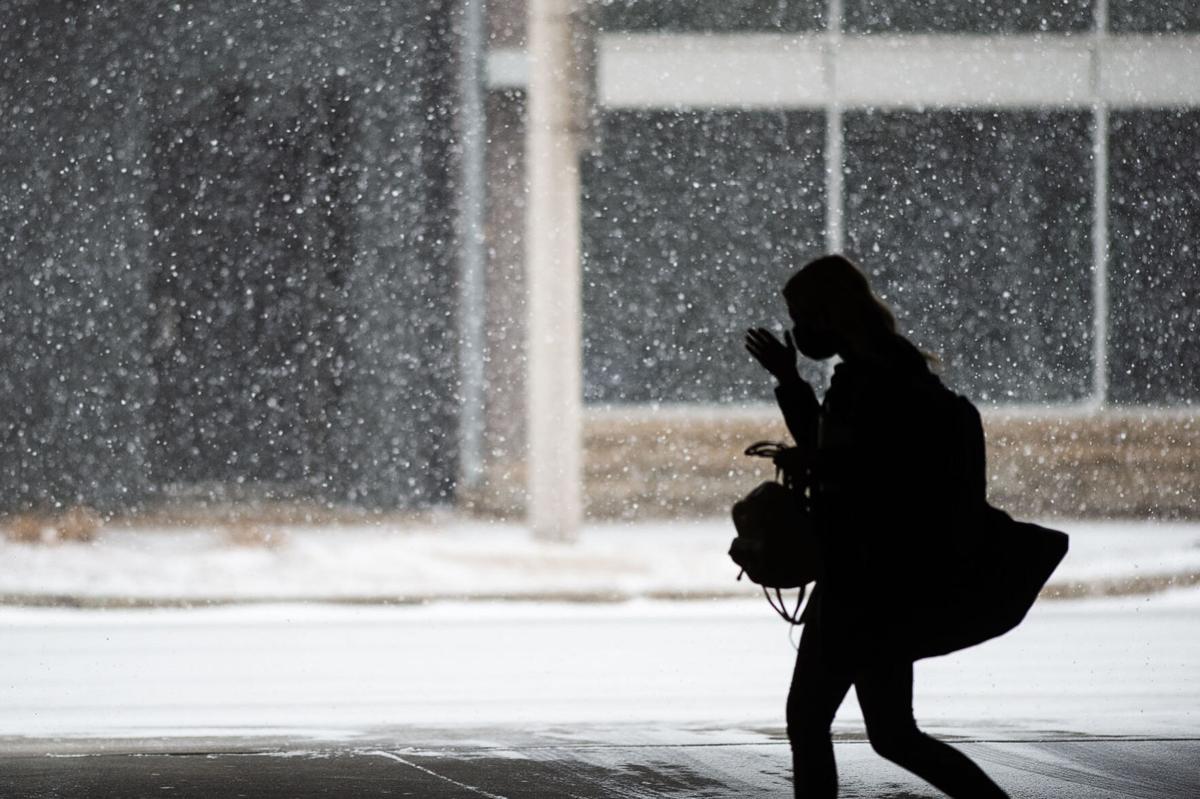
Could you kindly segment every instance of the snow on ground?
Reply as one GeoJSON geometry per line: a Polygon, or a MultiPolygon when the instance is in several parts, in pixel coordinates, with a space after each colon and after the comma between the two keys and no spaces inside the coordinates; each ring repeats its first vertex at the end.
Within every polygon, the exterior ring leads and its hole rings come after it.
{"type": "MultiPolygon", "coordinates": [[[[436,525],[281,527],[272,529],[277,546],[235,546],[224,528],[106,529],[91,543],[25,544],[0,539],[0,594],[11,603],[47,601],[56,596],[75,600],[212,601],[314,600],[411,601],[439,598],[551,597],[589,599],[619,599],[684,595],[754,596],[755,586],[734,580],[738,570],[725,555],[734,530],[727,520],[589,525],[573,545],[535,541],[522,525],[450,520],[436,525]]],[[[1195,583],[1200,571],[1200,524],[1140,522],[1053,521],[1045,523],[1071,533],[1071,551],[1051,583],[1076,595],[1087,592],[1087,586],[1155,585],[1195,583]]]]}
{"type": "MultiPolygon", "coordinates": [[[[0,608],[0,739],[109,736],[142,738],[299,736],[322,740],[364,740],[415,725],[709,724],[714,729],[779,729],[794,655],[790,628],[772,614],[755,587],[733,581],[737,571],[725,554],[733,530],[725,520],[588,526],[575,545],[537,542],[520,526],[449,521],[413,528],[332,526],[286,528],[275,548],[233,546],[223,529],[106,530],[91,544],[31,545],[0,541],[0,590],[11,606],[0,608]],[[16,607],[59,598],[265,601],[195,608],[89,609],[16,607]],[[413,600],[413,606],[345,605],[302,600],[413,600]],[[745,598],[680,602],[655,599],[686,595],[717,598],[733,591],[745,598]],[[546,599],[629,599],[581,604],[546,599]],[[480,601],[509,597],[543,600],[524,602],[480,601]]],[[[981,647],[920,663],[917,670],[917,712],[923,724],[947,734],[1007,739],[1048,735],[1192,736],[1200,726],[1200,585],[1145,595],[1039,602],[1019,629],[981,647]]],[[[1072,550],[1053,582],[1105,585],[1173,576],[1192,584],[1200,570],[1200,524],[1055,522],[1072,535],[1072,550]]],[[[852,695],[839,717],[839,733],[861,735],[861,718],[852,695]]]]}
{"type": "MultiPolygon", "coordinates": [[[[21,737],[303,737],[325,740],[403,739],[402,727],[553,726],[564,734],[581,725],[626,725],[613,740],[628,736],[628,728],[699,726],[715,730],[780,729],[794,655],[788,629],[760,600],[633,601],[623,603],[447,602],[407,606],[353,606],[311,603],[143,609],[0,608],[0,748],[21,737]]],[[[922,724],[943,734],[1004,740],[1072,736],[1194,736],[1200,728],[1200,587],[1142,596],[1039,602],[1020,627],[995,641],[952,655],[917,664],[915,708],[922,724]]],[[[861,716],[852,693],[838,717],[839,734],[862,736],[861,716]]]]}

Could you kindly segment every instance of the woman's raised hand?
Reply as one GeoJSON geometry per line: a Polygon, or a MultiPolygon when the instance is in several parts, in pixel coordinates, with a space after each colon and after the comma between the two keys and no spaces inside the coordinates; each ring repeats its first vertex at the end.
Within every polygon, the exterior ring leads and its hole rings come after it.
{"type": "Polygon", "coordinates": [[[796,364],[796,356],[797,350],[789,332],[785,332],[783,343],[770,331],[765,328],[751,328],[746,331],[745,340],[745,348],[758,362],[782,384],[794,382],[800,379],[796,364]]]}

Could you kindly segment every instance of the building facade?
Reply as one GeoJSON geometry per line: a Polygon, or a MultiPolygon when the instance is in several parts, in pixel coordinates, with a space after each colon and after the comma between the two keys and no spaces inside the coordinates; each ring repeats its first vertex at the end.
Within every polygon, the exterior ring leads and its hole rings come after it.
{"type": "MultiPolygon", "coordinates": [[[[1045,0],[1006,4],[943,0],[578,1],[573,7],[582,61],[581,292],[585,475],[588,510],[595,517],[720,514],[758,473],[738,455],[746,442],[781,434],[767,381],[740,348],[745,326],[783,323],[777,287],[805,259],[835,249],[859,259],[914,341],[941,356],[945,381],[981,404],[988,427],[994,501],[1036,514],[1197,516],[1200,378],[1200,8],[1187,1],[1045,0]]],[[[0,1],[0,225],[1,509],[5,511],[84,504],[122,512],[171,501],[281,500],[386,510],[448,504],[512,516],[523,512],[525,479],[525,295],[526,99],[525,5],[518,0],[160,4],[0,1]]],[[[810,364],[805,375],[819,385],[828,373],[810,364]]]]}
{"type": "MultiPolygon", "coordinates": [[[[1198,369],[1200,176],[1200,12],[1190,4],[1059,0],[1014,4],[864,0],[774,3],[634,2],[584,3],[582,15],[594,29],[594,109],[582,162],[584,372],[592,510],[620,515],[692,509],[717,514],[751,475],[736,463],[740,445],[771,430],[770,385],[740,349],[741,332],[747,325],[783,322],[777,289],[796,266],[821,251],[844,251],[861,262],[914,341],[941,356],[943,379],[982,405],[988,422],[994,498],[1035,512],[1095,515],[1195,515],[1198,369]],[[645,453],[647,442],[670,453],[657,462],[645,453]]],[[[524,72],[521,4],[492,4],[490,71],[493,158],[493,234],[513,227],[504,187],[515,183],[524,72]]],[[[520,260],[512,242],[494,251],[493,271],[502,272],[520,260]]],[[[500,476],[519,475],[519,448],[501,456],[500,476]]]]}

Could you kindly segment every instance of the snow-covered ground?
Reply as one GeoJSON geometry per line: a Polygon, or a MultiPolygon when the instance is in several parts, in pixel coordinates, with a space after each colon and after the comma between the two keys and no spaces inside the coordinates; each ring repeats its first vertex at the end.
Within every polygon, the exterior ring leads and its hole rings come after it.
{"type": "MultiPolygon", "coordinates": [[[[572,545],[536,542],[523,526],[448,519],[442,523],[405,526],[268,527],[274,546],[236,546],[224,528],[105,529],[93,543],[25,544],[0,539],[0,595],[10,603],[48,602],[58,598],[99,602],[131,600],[159,602],[331,600],[410,601],[445,598],[501,598],[625,599],[638,597],[709,596],[755,596],[755,586],[734,580],[737,570],[725,555],[733,530],[729,521],[589,525],[572,545]]],[[[1055,521],[1045,523],[1071,533],[1071,552],[1051,581],[1052,591],[1071,596],[1105,593],[1138,593],[1171,585],[1195,584],[1200,573],[1200,524],[1137,522],[1055,521]]]]}
{"type": "MultiPolygon", "coordinates": [[[[794,658],[788,627],[759,600],[631,601],[623,603],[447,602],[401,607],[304,604],[125,610],[0,608],[0,747],[19,747],[30,738],[297,737],[328,741],[405,740],[400,730],[443,725],[461,728],[554,726],[564,735],[581,725],[636,725],[643,737],[657,725],[718,730],[782,730],[784,702],[794,658]]],[[[933,732],[994,740],[1096,735],[1193,737],[1200,731],[1200,590],[1192,587],[1145,596],[1038,602],[1022,626],[993,642],[916,665],[917,718],[933,732]]],[[[852,695],[839,716],[838,733],[862,735],[861,719],[852,695]]]]}
{"type": "MultiPolygon", "coordinates": [[[[395,727],[578,724],[707,725],[719,730],[779,728],[793,656],[789,627],[772,614],[755,587],[734,581],[737,570],[725,554],[733,530],[727,522],[592,525],[574,545],[537,542],[521,526],[450,521],[410,527],[299,527],[278,529],[276,547],[235,546],[224,529],[105,530],[93,544],[0,544],[0,590],[10,607],[0,607],[0,737],[33,737],[302,736],[325,740],[378,740],[395,727]],[[183,600],[199,607],[107,608],[129,599],[167,605],[183,600]],[[59,600],[98,605],[93,609],[20,607],[59,600]],[[318,600],[357,600],[380,604],[338,605],[318,600]],[[243,603],[205,608],[205,600],[243,603]]],[[[1040,601],[1018,630],[974,649],[919,664],[916,708],[922,722],[945,733],[999,738],[1050,734],[1188,736],[1200,733],[1200,524],[1058,522],[1072,537],[1072,551],[1052,580],[1060,599],[1040,601]],[[1130,595],[1084,598],[1116,588],[1130,595]]],[[[862,732],[852,695],[839,719],[844,733],[862,732]]]]}

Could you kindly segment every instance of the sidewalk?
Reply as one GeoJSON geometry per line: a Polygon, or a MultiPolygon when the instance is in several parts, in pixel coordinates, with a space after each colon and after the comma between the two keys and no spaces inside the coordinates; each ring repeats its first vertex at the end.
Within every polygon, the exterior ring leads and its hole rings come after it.
{"type": "MultiPolygon", "coordinates": [[[[728,520],[594,525],[586,527],[575,545],[538,542],[522,526],[447,519],[439,522],[404,526],[281,526],[244,531],[217,526],[162,529],[105,529],[90,543],[28,544],[0,540],[0,602],[11,605],[160,606],[242,602],[323,601],[358,603],[412,603],[443,599],[619,601],[635,598],[716,598],[757,596],[756,586],[735,580],[737,569],[725,555],[734,530],[728,520]]],[[[1071,534],[1071,551],[1047,588],[1049,598],[1140,594],[1200,583],[1200,523],[1044,521],[1071,534]]]]}
{"type": "MultiPolygon", "coordinates": [[[[781,730],[658,730],[648,734],[645,729],[544,731],[534,734],[518,729],[440,731],[396,730],[373,745],[322,749],[299,749],[227,740],[182,748],[170,753],[0,756],[0,795],[25,799],[167,795],[179,799],[244,796],[272,798],[412,796],[424,799],[636,799],[640,797],[790,797],[790,754],[781,730]]],[[[1042,797],[1061,799],[1192,799],[1200,788],[1194,765],[1200,757],[1200,738],[1168,740],[1047,737],[1020,741],[954,741],[1016,799],[1042,797]]],[[[914,799],[943,795],[919,779],[878,757],[862,739],[839,739],[835,746],[843,797],[914,799]]]]}

